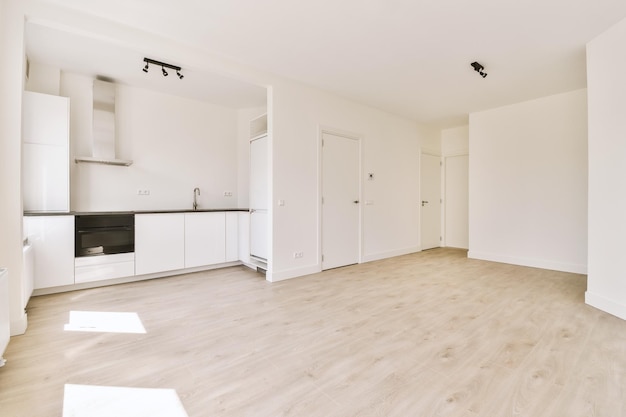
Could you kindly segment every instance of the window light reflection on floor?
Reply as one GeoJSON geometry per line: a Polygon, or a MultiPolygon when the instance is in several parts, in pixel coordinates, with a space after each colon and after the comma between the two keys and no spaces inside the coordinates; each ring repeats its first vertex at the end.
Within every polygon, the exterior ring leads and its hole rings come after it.
{"type": "Polygon", "coordinates": [[[139,388],[83,385],[66,384],[64,389],[63,412],[63,417],[180,417],[188,417],[178,395],[174,389],[163,389],[139,388]]]}
{"type": "Polygon", "coordinates": [[[146,331],[137,313],[131,312],[104,312],[82,311],[70,311],[69,319],[69,323],[64,326],[64,330],[69,331],[98,332],[123,333],[138,333],[145,334],[146,331]]]}

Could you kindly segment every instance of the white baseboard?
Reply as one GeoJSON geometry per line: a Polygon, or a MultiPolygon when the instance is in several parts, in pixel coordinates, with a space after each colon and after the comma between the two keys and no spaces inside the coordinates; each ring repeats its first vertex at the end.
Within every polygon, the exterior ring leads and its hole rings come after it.
{"type": "Polygon", "coordinates": [[[607,298],[597,294],[586,291],[585,296],[585,303],[591,306],[622,319],[626,320],[626,304],[622,304],[616,301],[607,298]]]}
{"type": "Polygon", "coordinates": [[[266,279],[271,282],[276,282],[299,277],[312,274],[321,272],[321,267],[319,264],[311,265],[287,270],[270,272],[268,269],[266,279]]]}
{"type": "Polygon", "coordinates": [[[393,257],[405,255],[421,251],[421,247],[415,246],[414,247],[404,248],[391,251],[372,254],[364,255],[362,259],[362,263],[374,261],[393,257]]]}
{"type": "Polygon", "coordinates": [[[545,269],[580,274],[587,274],[587,265],[565,263],[554,261],[509,256],[482,252],[478,252],[470,250],[468,253],[468,258],[476,259],[509,264],[545,269]]]}
{"type": "Polygon", "coordinates": [[[88,282],[76,284],[54,287],[38,289],[34,290],[33,296],[37,296],[93,288],[135,282],[152,279],[169,277],[173,276],[224,268],[235,266],[242,265],[242,261],[235,261],[220,264],[210,265],[162,272],[140,275],[135,275],[126,277],[88,282]]]}

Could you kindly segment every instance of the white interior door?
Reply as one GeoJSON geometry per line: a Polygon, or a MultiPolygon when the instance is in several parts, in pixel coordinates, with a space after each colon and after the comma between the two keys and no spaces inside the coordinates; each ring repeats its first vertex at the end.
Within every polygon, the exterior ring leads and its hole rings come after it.
{"type": "Polygon", "coordinates": [[[322,150],[322,269],[329,269],[358,263],[360,251],[360,226],[359,199],[360,189],[359,185],[360,171],[359,141],[355,139],[324,133],[322,137],[323,141],[322,150]]]}
{"type": "Polygon", "coordinates": [[[469,155],[459,155],[446,158],[445,167],[445,246],[468,249],[469,245],[469,236],[468,203],[469,199],[468,184],[469,155]]]}
{"type": "Polygon", "coordinates": [[[441,195],[441,180],[440,157],[423,153],[421,156],[420,181],[421,211],[421,219],[420,223],[421,235],[421,249],[424,250],[441,246],[441,207],[440,203],[441,195]]]}

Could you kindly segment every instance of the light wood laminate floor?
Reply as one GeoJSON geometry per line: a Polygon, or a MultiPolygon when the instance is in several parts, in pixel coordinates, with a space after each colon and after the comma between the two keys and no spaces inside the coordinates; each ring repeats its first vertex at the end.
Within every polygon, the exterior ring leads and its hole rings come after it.
{"type": "Polygon", "coordinates": [[[571,417],[582,416],[626,417],[626,322],[584,304],[586,276],[466,259],[466,250],[438,249],[349,267],[273,284],[243,266],[155,280],[32,298],[28,308],[29,328],[25,335],[12,338],[5,356],[8,365],[0,369],[0,416],[7,417],[62,416],[64,384],[175,389],[190,417],[221,416],[356,416],[487,416],[571,417]],[[145,328],[146,334],[125,334],[63,331],[71,311],[137,312],[145,328]]]}

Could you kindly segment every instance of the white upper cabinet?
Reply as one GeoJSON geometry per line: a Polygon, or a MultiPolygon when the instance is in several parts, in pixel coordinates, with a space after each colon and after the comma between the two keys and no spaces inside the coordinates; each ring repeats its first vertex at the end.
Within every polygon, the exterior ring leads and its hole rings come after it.
{"type": "Polygon", "coordinates": [[[266,135],[251,141],[250,146],[250,209],[267,209],[269,205],[268,197],[269,183],[269,145],[268,138],[266,135]]]}
{"type": "Polygon", "coordinates": [[[23,124],[22,135],[24,143],[29,143],[46,145],[67,146],[69,135],[69,98],[26,91],[23,96],[23,124]]]}
{"type": "Polygon", "coordinates": [[[24,211],[69,212],[69,98],[30,92],[25,92],[23,103],[22,139],[23,147],[22,176],[24,211]]]}

